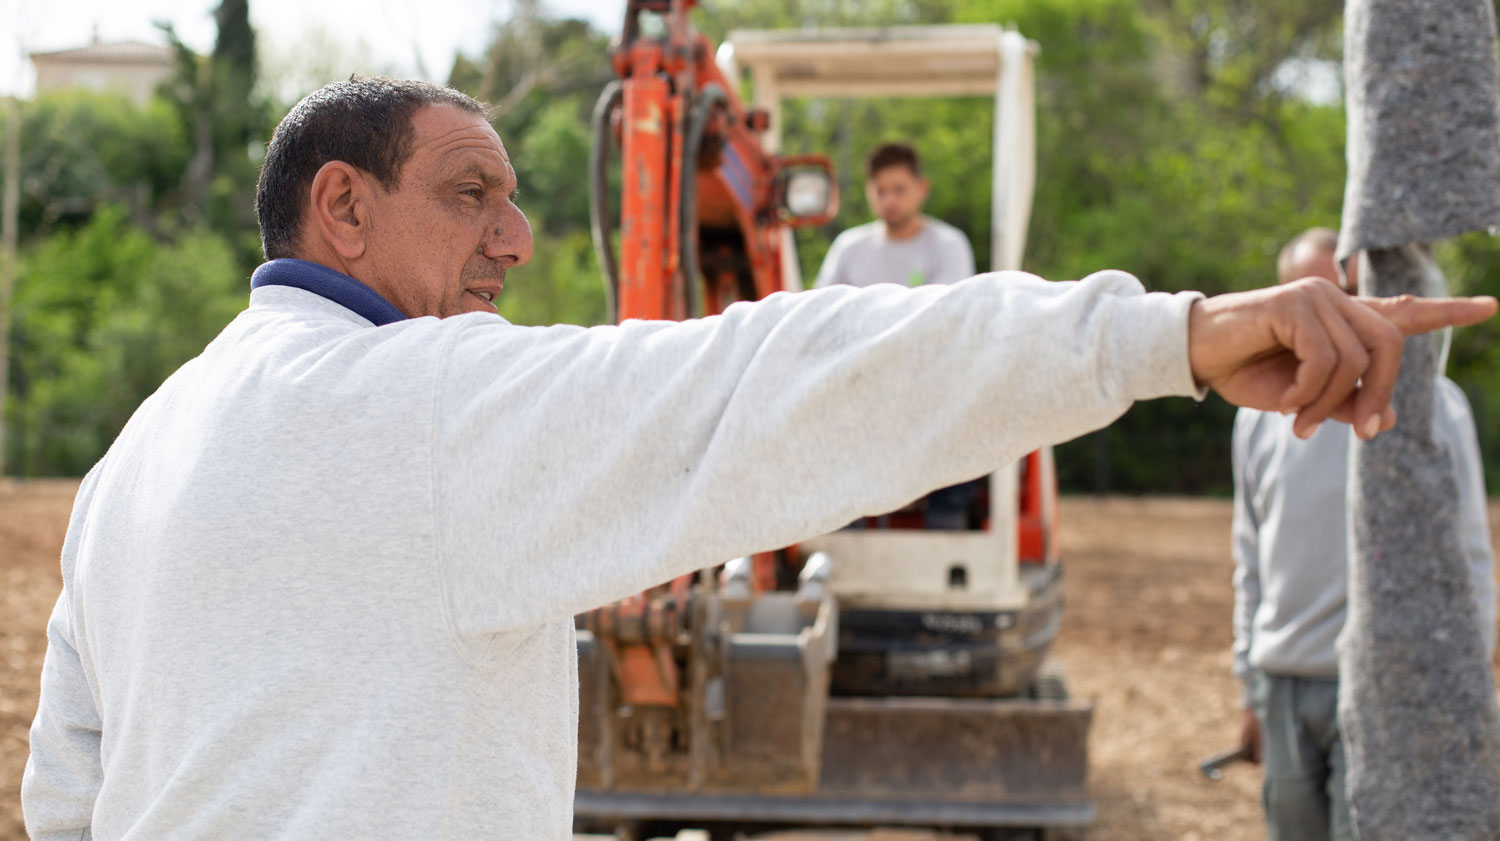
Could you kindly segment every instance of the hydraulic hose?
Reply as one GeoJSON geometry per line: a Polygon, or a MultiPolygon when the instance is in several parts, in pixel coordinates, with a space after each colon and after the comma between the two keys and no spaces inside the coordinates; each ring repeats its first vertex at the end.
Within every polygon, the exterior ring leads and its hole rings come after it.
{"type": "Polygon", "coordinates": [[[727,106],[729,100],[723,89],[715,83],[706,83],[699,91],[691,107],[683,149],[683,160],[679,212],[679,263],[683,278],[686,309],[686,317],[699,317],[703,313],[702,298],[704,284],[700,264],[697,209],[697,182],[699,158],[706,128],[714,108],[727,106]]]}
{"type": "Polygon", "coordinates": [[[593,135],[589,158],[588,188],[591,232],[595,252],[605,276],[607,317],[610,323],[618,321],[618,310],[620,278],[618,265],[610,238],[611,230],[608,169],[609,165],[609,146],[614,142],[610,119],[612,112],[622,102],[623,90],[619,79],[607,84],[596,102],[591,121],[593,135]]]}

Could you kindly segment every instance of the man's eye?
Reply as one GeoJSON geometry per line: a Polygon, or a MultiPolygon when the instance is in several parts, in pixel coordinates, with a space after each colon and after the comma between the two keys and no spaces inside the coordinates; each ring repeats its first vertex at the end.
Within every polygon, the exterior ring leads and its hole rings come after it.
{"type": "Polygon", "coordinates": [[[461,190],[461,195],[469,196],[476,199],[480,199],[482,196],[482,189],[477,187],[472,187],[461,190]]]}

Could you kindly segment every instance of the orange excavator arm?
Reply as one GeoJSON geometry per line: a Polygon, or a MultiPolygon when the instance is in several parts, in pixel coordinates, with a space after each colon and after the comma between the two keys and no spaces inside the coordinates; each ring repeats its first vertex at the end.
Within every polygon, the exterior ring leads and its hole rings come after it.
{"type": "MultiPolygon", "coordinates": [[[[826,224],[838,210],[830,161],[817,156],[779,157],[766,153],[759,138],[768,126],[768,116],[741,103],[734,80],[727,79],[713,60],[714,45],[693,27],[689,16],[697,0],[629,0],[621,38],[611,51],[611,62],[619,78],[606,87],[595,106],[590,171],[591,223],[595,247],[605,273],[612,319],[678,320],[717,313],[736,300],[756,300],[783,289],[782,256],[788,226],[826,224]],[[821,178],[826,202],[799,215],[792,212],[786,197],[793,178],[821,178]],[[621,178],[617,221],[609,187],[616,158],[621,178]]],[[[583,624],[607,650],[621,704],[665,712],[680,707],[687,642],[691,637],[694,586],[691,575],[584,615],[583,624]]],[[[754,559],[757,588],[775,589],[776,552],[754,559]]]]}
{"type": "Polygon", "coordinates": [[[736,80],[727,79],[713,60],[714,45],[691,25],[690,13],[697,0],[629,0],[621,37],[610,57],[619,79],[606,87],[594,111],[590,190],[594,242],[609,286],[611,311],[615,319],[682,319],[719,312],[733,300],[757,299],[785,288],[781,267],[784,230],[789,227],[825,224],[837,213],[837,196],[828,159],[819,156],[779,157],[765,153],[760,137],[768,126],[767,113],[747,108],[739,98],[736,80]],[[793,178],[823,174],[827,201],[810,212],[792,213],[787,206],[787,189],[793,178]],[[608,177],[616,154],[621,175],[618,222],[613,216],[608,177]],[[653,38],[642,34],[653,19],[663,34],[653,38]]]}

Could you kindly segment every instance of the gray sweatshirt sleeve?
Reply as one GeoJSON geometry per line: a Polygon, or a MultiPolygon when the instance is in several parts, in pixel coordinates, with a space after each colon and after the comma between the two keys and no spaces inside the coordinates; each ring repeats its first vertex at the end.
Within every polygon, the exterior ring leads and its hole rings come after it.
{"type": "Polygon", "coordinates": [[[1470,404],[1462,390],[1456,383],[1444,377],[1438,380],[1435,398],[1438,402],[1436,416],[1440,435],[1445,442],[1454,461],[1458,490],[1460,542],[1470,562],[1472,587],[1486,651],[1492,658],[1496,643],[1496,597],[1493,550],[1490,538],[1482,462],[1470,404]]]}
{"type": "Polygon", "coordinates": [[[95,802],[103,779],[101,748],[102,721],[78,649],[70,602],[73,559],[77,552],[77,537],[99,469],[97,465],[80,487],[62,554],[64,586],[47,625],[48,647],[43,665],[39,706],[30,733],[30,755],[22,778],[21,799],[25,828],[33,841],[89,838],[95,802]]]}
{"type": "Polygon", "coordinates": [[[722,316],[680,323],[635,321],[618,326],[518,328],[493,319],[473,319],[448,348],[435,414],[436,519],[450,621],[471,655],[496,644],[495,637],[596,607],[687,572],[833,530],[857,516],[893,508],[928,491],[996,468],[1045,443],[1062,441],[1108,424],[1138,399],[1196,392],[1186,358],[1187,314],[1197,293],[1147,295],[1134,277],[1106,271],[1079,282],[1051,283],[1020,273],[982,276],[953,286],[834,288],[733,305],[722,316]]]}
{"type": "Polygon", "coordinates": [[[1232,552],[1235,564],[1233,622],[1234,640],[1232,649],[1233,672],[1242,682],[1242,699],[1246,708],[1250,707],[1252,669],[1249,659],[1253,638],[1255,616],[1261,599],[1259,545],[1259,523],[1254,506],[1257,478],[1249,462],[1250,437],[1259,412],[1242,409],[1236,415],[1233,432],[1231,450],[1234,491],[1232,530],[1232,552]]]}

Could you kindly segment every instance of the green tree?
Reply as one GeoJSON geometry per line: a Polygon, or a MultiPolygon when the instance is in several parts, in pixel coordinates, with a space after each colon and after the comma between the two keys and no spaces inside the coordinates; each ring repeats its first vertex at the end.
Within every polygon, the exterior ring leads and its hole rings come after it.
{"type": "MultiPolygon", "coordinates": [[[[1454,331],[1447,374],[1465,390],[1473,409],[1481,453],[1485,456],[1486,485],[1492,495],[1500,488],[1500,327],[1493,319],[1480,325],[1454,331]]],[[[1485,233],[1473,233],[1436,245],[1434,252],[1447,277],[1450,289],[1456,294],[1500,296],[1500,240],[1485,233]]]]}
{"type": "Polygon", "coordinates": [[[493,105],[495,126],[502,138],[514,138],[526,131],[539,114],[560,102],[570,102],[576,110],[576,118],[584,123],[600,88],[615,75],[609,64],[608,38],[582,20],[547,16],[539,0],[521,0],[508,20],[494,28],[494,41],[481,58],[457,57],[448,84],[493,105]]]}
{"type": "MultiPolygon", "coordinates": [[[[1274,283],[1274,256],[1285,239],[1311,224],[1338,225],[1344,176],[1342,109],[1309,101],[1282,79],[1290,62],[1318,62],[1337,57],[1339,14],[1335,4],[1246,4],[1217,0],[1169,0],[1140,4],[1118,0],[966,0],[958,12],[962,21],[1011,22],[1043,47],[1038,60],[1038,177],[1026,266],[1046,278],[1075,278],[1105,267],[1135,272],[1151,290],[1219,292],[1274,283]]],[[[1093,485],[1104,452],[1111,490],[1227,493],[1229,486],[1228,443],[1233,408],[1212,397],[1202,405],[1179,399],[1140,404],[1109,429],[1057,451],[1064,486],[1082,490],[1093,485]]]]}
{"type": "Polygon", "coordinates": [[[189,231],[174,242],[163,244],[129,221],[123,208],[107,204],[84,227],[54,233],[23,254],[14,303],[10,383],[12,395],[7,407],[9,462],[21,475],[81,475],[100,457],[136,407],[178,366],[197,353],[245,304],[245,272],[236,265],[234,253],[223,238],[203,230],[189,231]]]}
{"type": "Polygon", "coordinates": [[[590,136],[587,124],[579,119],[576,103],[560,100],[543,107],[516,140],[513,163],[516,169],[523,208],[535,202],[544,216],[545,222],[532,221],[538,232],[547,235],[563,235],[575,231],[587,231],[589,226],[589,203],[587,180],[580,175],[588,171],[590,136]]]}
{"type": "Polygon", "coordinates": [[[272,123],[268,103],[257,94],[256,37],[248,19],[248,0],[223,0],[214,12],[217,33],[214,51],[208,56],[199,56],[181,42],[168,24],[162,27],[176,54],[176,69],[171,79],[163,86],[163,92],[177,110],[186,135],[191,138],[193,154],[181,176],[186,212],[190,218],[206,219],[218,227],[242,229],[255,225],[250,209],[259,158],[272,123]]]}
{"type": "Polygon", "coordinates": [[[21,108],[21,169],[20,240],[46,235],[59,227],[85,221],[101,204],[114,203],[126,207],[137,225],[154,226],[156,213],[172,203],[190,149],[171,108],[158,98],[138,107],[123,97],[80,91],[69,91],[42,95],[21,108]]]}
{"type": "Polygon", "coordinates": [[[261,54],[257,60],[257,92],[253,95],[271,103],[267,126],[308,94],[329,83],[348,78],[353,74],[399,76],[399,70],[384,62],[363,38],[352,37],[346,32],[337,33],[326,27],[314,26],[302,31],[291,41],[256,41],[261,54]]]}

